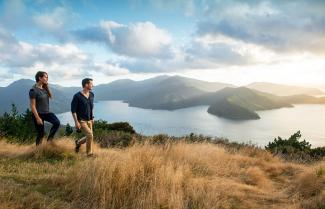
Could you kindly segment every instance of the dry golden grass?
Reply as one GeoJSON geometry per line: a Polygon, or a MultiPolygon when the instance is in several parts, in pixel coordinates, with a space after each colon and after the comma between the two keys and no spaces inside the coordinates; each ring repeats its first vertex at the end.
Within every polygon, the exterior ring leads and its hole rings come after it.
{"type": "Polygon", "coordinates": [[[17,146],[0,141],[0,208],[8,209],[25,208],[65,208],[91,209],[131,209],[135,208],[148,209],[170,209],[259,208],[325,208],[325,163],[307,165],[284,162],[280,159],[272,156],[266,151],[250,147],[234,151],[221,146],[207,143],[187,144],[182,142],[178,143],[161,145],[138,144],[124,149],[101,149],[97,146],[94,151],[99,155],[95,158],[86,158],[82,149],[80,154],[73,153],[74,143],[69,139],[62,139],[53,144],[46,144],[36,149],[32,146],[17,146]]]}

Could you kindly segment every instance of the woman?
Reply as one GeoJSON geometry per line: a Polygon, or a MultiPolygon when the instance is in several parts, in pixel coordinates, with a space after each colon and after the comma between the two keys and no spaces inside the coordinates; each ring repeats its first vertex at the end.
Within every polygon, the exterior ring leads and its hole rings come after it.
{"type": "Polygon", "coordinates": [[[33,113],[33,119],[37,132],[36,145],[42,144],[42,139],[44,136],[44,120],[52,124],[49,135],[46,141],[51,141],[54,137],[55,134],[59,128],[60,124],[59,120],[54,113],[49,111],[49,98],[53,98],[51,92],[48,86],[48,74],[42,71],[38,71],[35,76],[36,84],[30,89],[29,93],[30,103],[31,109],[33,113]]]}

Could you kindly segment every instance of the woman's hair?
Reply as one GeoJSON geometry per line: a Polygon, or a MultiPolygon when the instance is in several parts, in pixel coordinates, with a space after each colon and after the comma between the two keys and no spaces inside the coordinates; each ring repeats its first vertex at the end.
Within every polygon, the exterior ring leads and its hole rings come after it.
{"type": "MultiPolygon", "coordinates": [[[[36,83],[37,82],[39,82],[39,78],[41,77],[45,77],[43,76],[48,75],[46,72],[42,71],[38,71],[35,76],[36,83]]],[[[49,97],[52,98],[52,94],[48,86],[48,84],[43,84],[42,86],[47,92],[49,97]]]]}

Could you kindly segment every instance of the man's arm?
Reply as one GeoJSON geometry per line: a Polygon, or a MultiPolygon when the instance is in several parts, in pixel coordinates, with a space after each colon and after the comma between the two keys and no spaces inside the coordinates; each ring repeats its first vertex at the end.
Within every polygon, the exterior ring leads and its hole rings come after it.
{"type": "Polygon", "coordinates": [[[75,127],[78,129],[82,128],[81,127],[81,126],[77,118],[77,114],[76,113],[72,113],[73,118],[75,123],[75,127]]]}
{"type": "Polygon", "coordinates": [[[93,102],[94,100],[94,96],[93,92],[90,92],[92,96],[91,109],[91,117],[92,127],[94,124],[94,119],[93,110],[94,106],[93,102]]]}
{"type": "Polygon", "coordinates": [[[77,118],[77,114],[76,114],[78,102],[78,98],[75,96],[74,96],[72,101],[71,104],[71,110],[72,116],[74,120],[75,124],[75,127],[78,129],[80,129],[81,126],[77,118]]]}

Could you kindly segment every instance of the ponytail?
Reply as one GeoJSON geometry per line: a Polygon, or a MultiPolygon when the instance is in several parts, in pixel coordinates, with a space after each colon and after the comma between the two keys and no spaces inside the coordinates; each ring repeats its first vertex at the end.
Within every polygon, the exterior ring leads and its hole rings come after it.
{"type": "Polygon", "coordinates": [[[46,91],[50,99],[51,97],[52,99],[52,94],[49,88],[48,84],[43,84],[43,86],[42,86],[46,91]]]}

